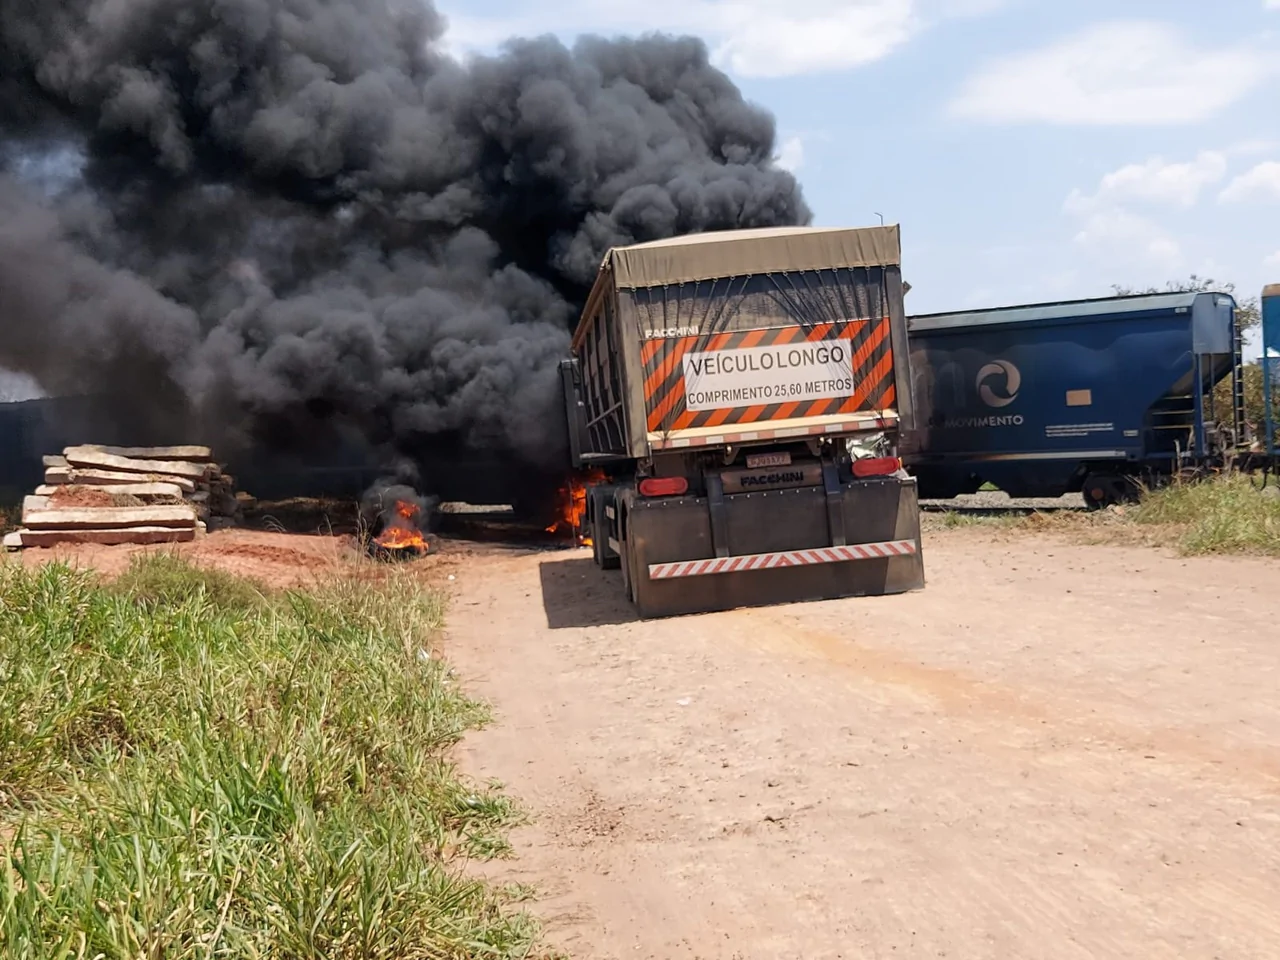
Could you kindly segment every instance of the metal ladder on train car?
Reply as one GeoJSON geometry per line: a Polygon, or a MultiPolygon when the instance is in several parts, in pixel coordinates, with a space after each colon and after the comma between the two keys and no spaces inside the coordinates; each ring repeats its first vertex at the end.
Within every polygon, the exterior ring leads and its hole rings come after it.
{"type": "MultiPolygon", "coordinates": [[[[1226,435],[1222,428],[1222,417],[1214,406],[1214,388],[1212,384],[1206,389],[1203,379],[1193,384],[1192,393],[1165,397],[1149,414],[1149,429],[1156,431],[1170,431],[1185,435],[1185,440],[1176,441],[1175,465],[1179,473],[1196,469],[1197,427],[1197,407],[1204,427],[1205,453],[1210,453],[1217,447],[1219,452],[1228,458],[1246,446],[1245,367],[1243,356],[1243,333],[1238,324],[1232,324],[1230,435],[1226,435]],[[1215,436],[1210,436],[1208,428],[1212,422],[1216,427],[1215,436]]],[[[1199,360],[1195,369],[1201,369],[1199,360]]]]}
{"type": "Polygon", "coordinates": [[[1244,340],[1243,331],[1238,321],[1233,321],[1232,326],[1233,333],[1232,344],[1232,437],[1234,446],[1238,450],[1247,446],[1251,439],[1246,437],[1245,368],[1243,353],[1244,340]]]}

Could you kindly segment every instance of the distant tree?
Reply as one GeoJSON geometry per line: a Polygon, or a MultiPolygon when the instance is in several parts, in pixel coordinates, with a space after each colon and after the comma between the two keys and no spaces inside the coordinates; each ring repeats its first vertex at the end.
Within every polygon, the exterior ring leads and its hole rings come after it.
{"type": "MultiPolygon", "coordinates": [[[[1264,417],[1263,376],[1260,364],[1251,362],[1243,367],[1244,415],[1253,436],[1261,436],[1264,417]]],[[[1186,292],[1221,292],[1235,296],[1235,285],[1231,283],[1219,283],[1211,278],[1202,278],[1193,274],[1183,281],[1171,281],[1164,286],[1139,289],[1117,286],[1112,287],[1117,296],[1186,292]]],[[[1261,320],[1259,297],[1251,297],[1243,300],[1237,299],[1236,319],[1241,330],[1246,333],[1259,327],[1261,320]]],[[[1213,397],[1214,408],[1220,421],[1231,422],[1231,379],[1227,377],[1215,386],[1213,397]]]]}

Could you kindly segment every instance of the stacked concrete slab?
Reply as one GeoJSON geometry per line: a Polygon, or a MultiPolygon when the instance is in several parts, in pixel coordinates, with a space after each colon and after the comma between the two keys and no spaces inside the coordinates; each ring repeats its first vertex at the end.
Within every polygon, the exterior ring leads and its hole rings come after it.
{"type": "Polygon", "coordinates": [[[44,457],[45,483],[23,501],[22,528],[3,539],[8,549],[55,546],[66,543],[93,543],[105,545],[188,542],[203,534],[211,520],[232,524],[241,517],[241,500],[235,493],[234,480],[214,461],[210,447],[190,446],[134,448],[82,445],[65,448],[62,454],[44,457]]]}

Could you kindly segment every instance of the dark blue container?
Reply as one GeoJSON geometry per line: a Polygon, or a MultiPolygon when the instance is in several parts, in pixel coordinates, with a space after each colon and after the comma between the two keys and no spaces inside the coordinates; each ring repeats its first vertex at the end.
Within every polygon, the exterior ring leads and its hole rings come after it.
{"type": "Polygon", "coordinates": [[[1261,299],[1261,325],[1262,349],[1261,354],[1264,412],[1264,451],[1269,458],[1275,458],[1277,451],[1276,446],[1280,438],[1277,432],[1277,389],[1280,384],[1280,283],[1265,286],[1261,299]]]}
{"type": "Polygon", "coordinates": [[[1054,497],[1082,490],[1094,506],[1121,499],[1137,480],[1151,481],[1186,464],[1206,461],[1234,444],[1235,404],[1213,409],[1213,385],[1240,369],[1240,346],[1235,323],[1235,301],[1227,294],[1208,292],[1132,296],[911,317],[908,322],[919,429],[904,439],[904,461],[918,480],[922,498],[946,498],[975,491],[986,481],[1017,497],[1054,497]]]}

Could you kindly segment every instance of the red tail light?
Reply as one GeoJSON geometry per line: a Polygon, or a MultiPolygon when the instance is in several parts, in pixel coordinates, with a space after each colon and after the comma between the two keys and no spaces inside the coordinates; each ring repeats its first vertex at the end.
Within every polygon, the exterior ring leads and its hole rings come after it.
{"type": "Polygon", "coordinates": [[[883,458],[875,458],[857,459],[853,461],[852,470],[855,477],[862,478],[889,475],[899,471],[901,464],[897,457],[885,457],[883,458]]]}
{"type": "Polygon", "coordinates": [[[683,477],[675,477],[671,478],[646,478],[639,483],[639,491],[641,495],[646,497],[677,496],[685,494],[688,490],[688,480],[683,477]]]}

